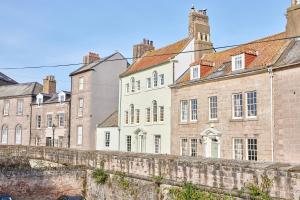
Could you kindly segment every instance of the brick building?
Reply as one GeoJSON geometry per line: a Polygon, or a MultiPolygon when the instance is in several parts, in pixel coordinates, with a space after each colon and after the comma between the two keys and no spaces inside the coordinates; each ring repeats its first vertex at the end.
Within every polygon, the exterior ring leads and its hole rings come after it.
{"type": "Polygon", "coordinates": [[[191,65],[184,75],[172,87],[172,114],[173,118],[172,129],[172,154],[188,156],[199,156],[245,160],[262,160],[292,162],[300,162],[300,157],[298,153],[300,149],[300,138],[299,133],[300,127],[299,92],[300,64],[299,66],[300,54],[299,41],[293,38],[287,39],[286,38],[300,35],[300,23],[299,18],[300,6],[298,1],[293,1],[291,6],[288,10],[287,19],[288,19],[286,32],[260,39],[245,45],[219,52],[206,54],[199,60],[191,65]]]}
{"type": "Polygon", "coordinates": [[[44,79],[43,86],[43,92],[38,94],[35,98],[32,104],[31,130],[32,134],[31,141],[31,145],[40,146],[51,146],[68,148],[70,139],[70,114],[71,94],[70,92],[62,91],[58,93],[56,91],[56,82],[54,76],[48,76],[44,79]]]}

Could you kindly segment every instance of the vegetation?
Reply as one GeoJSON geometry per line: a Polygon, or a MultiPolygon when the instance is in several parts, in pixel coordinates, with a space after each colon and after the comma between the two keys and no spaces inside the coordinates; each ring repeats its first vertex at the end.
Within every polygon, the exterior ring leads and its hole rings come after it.
{"type": "Polygon", "coordinates": [[[113,178],[117,183],[120,188],[124,191],[129,192],[130,195],[134,197],[135,200],[138,192],[138,185],[134,183],[134,182],[127,178],[126,179],[126,174],[123,172],[116,172],[113,178]]]}
{"type": "Polygon", "coordinates": [[[103,170],[105,169],[100,168],[102,169],[97,169],[93,171],[92,176],[96,183],[100,185],[101,185],[105,184],[109,176],[109,174],[108,173],[103,170]]]}
{"type": "Polygon", "coordinates": [[[270,192],[270,190],[273,185],[273,180],[272,180],[265,174],[261,176],[261,179],[262,181],[260,185],[255,184],[251,183],[248,183],[245,188],[249,190],[250,198],[253,199],[270,200],[271,200],[271,198],[269,194],[270,192]]]}

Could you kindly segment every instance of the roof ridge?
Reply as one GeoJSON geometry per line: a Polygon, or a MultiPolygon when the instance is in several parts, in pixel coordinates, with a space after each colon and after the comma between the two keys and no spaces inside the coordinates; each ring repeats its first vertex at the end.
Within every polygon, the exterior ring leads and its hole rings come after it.
{"type": "MultiPolygon", "coordinates": [[[[148,53],[162,50],[177,44],[178,43],[182,42],[188,39],[193,40],[191,38],[188,37],[181,39],[177,41],[167,45],[159,48],[160,49],[156,49],[148,51],[144,54],[146,55],[147,52],[148,55],[148,53]]],[[[143,55],[141,58],[144,57],[143,55]]],[[[180,53],[179,51],[178,54],[180,53]]],[[[175,51],[174,53],[176,53],[175,51]]]]}

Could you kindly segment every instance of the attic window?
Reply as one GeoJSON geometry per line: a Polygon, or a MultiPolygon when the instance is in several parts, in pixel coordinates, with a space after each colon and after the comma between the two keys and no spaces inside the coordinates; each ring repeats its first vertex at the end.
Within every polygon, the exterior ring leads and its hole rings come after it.
{"type": "Polygon", "coordinates": [[[232,59],[232,71],[240,70],[245,68],[245,54],[238,54],[240,55],[233,56],[232,59]]]}
{"type": "Polygon", "coordinates": [[[40,94],[38,96],[37,94],[36,104],[41,105],[43,102],[43,96],[44,95],[40,94]]]}
{"type": "Polygon", "coordinates": [[[191,75],[190,78],[191,76],[191,80],[199,79],[200,77],[200,66],[199,65],[191,67],[190,71],[191,75]]]}
{"type": "Polygon", "coordinates": [[[60,103],[66,102],[65,101],[65,93],[60,93],[59,95],[59,99],[58,97],[60,103]]]}

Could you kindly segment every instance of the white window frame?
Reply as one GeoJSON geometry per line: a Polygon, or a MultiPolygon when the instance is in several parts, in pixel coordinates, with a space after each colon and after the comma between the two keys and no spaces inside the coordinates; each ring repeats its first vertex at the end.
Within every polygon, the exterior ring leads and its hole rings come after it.
{"type": "Polygon", "coordinates": [[[129,123],[129,112],[127,111],[125,111],[125,117],[124,121],[127,126],[129,123]]]}
{"type": "Polygon", "coordinates": [[[146,85],[147,87],[145,88],[150,89],[152,88],[152,84],[151,81],[152,83],[151,78],[147,78],[146,81],[146,85]]]}
{"type": "Polygon", "coordinates": [[[77,126],[77,144],[78,146],[83,144],[83,126],[77,126]]]}
{"type": "Polygon", "coordinates": [[[164,106],[159,106],[159,120],[160,122],[164,122],[165,118],[165,111],[164,106]]]}
{"type": "Polygon", "coordinates": [[[9,130],[7,125],[3,125],[1,129],[1,144],[8,144],[8,130],[9,130]]]}
{"type": "Polygon", "coordinates": [[[79,82],[79,88],[78,86],[79,90],[80,91],[84,90],[84,77],[79,77],[78,84],[79,82]]]}
{"type": "Polygon", "coordinates": [[[158,122],[158,105],[156,100],[155,99],[152,103],[152,118],[154,123],[158,122]]]}
{"type": "Polygon", "coordinates": [[[132,136],[130,135],[126,135],[126,151],[128,152],[132,152],[132,136]]]}
{"type": "Polygon", "coordinates": [[[140,124],[140,109],[137,109],[135,110],[136,114],[136,124],[140,124]]]}
{"type": "Polygon", "coordinates": [[[183,156],[189,156],[189,145],[188,138],[180,138],[180,155],[183,156]],[[186,145],[184,149],[183,143],[183,139],[184,140],[186,141],[186,145]]]}
{"type": "Polygon", "coordinates": [[[136,81],[137,89],[137,91],[140,91],[141,90],[141,86],[140,81],[141,80],[136,81]]]}
{"type": "Polygon", "coordinates": [[[23,115],[24,109],[24,99],[18,99],[17,102],[17,115],[23,115]]]}
{"type": "Polygon", "coordinates": [[[135,111],[134,106],[132,103],[130,106],[130,124],[134,124],[135,122],[135,111]]]}
{"type": "Polygon", "coordinates": [[[253,119],[257,118],[257,92],[255,91],[249,91],[245,93],[247,94],[245,96],[246,110],[246,118],[252,119],[255,118],[253,119]],[[255,115],[248,115],[250,114],[249,112],[248,105],[249,107],[248,100],[248,95],[253,93],[254,93],[255,93],[255,103],[253,102],[254,103],[250,105],[253,105],[255,108],[255,115]]]}
{"type": "Polygon", "coordinates": [[[198,118],[198,103],[197,99],[191,99],[190,102],[190,121],[193,122],[197,122],[198,118]],[[193,102],[196,102],[195,107],[194,109],[193,105],[193,102]]]}
{"type": "Polygon", "coordinates": [[[58,99],[61,104],[63,104],[65,102],[66,98],[66,97],[65,93],[60,93],[59,95],[59,99],[58,99]]]}
{"type": "Polygon", "coordinates": [[[106,148],[109,148],[110,147],[111,139],[111,133],[108,131],[106,131],[105,134],[105,144],[104,144],[106,148]]]}
{"type": "Polygon", "coordinates": [[[235,71],[245,69],[245,54],[238,54],[240,55],[232,56],[232,71],[235,71]],[[240,66],[236,65],[239,63],[240,63],[240,66]]]}
{"type": "Polygon", "coordinates": [[[146,123],[151,123],[151,108],[149,107],[147,108],[146,109],[146,123]]]}
{"type": "Polygon", "coordinates": [[[3,114],[4,116],[8,116],[9,115],[10,105],[10,101],[8,100],[4,100],[3,114]]]}
{"type": "MultiPolygon", "coordinates": [[[[257,161],[258,159],[258,139],[256,138],[247,138],[247,148],[246,146],[247,150],[247,160],[253,161],[257,161]],[[249,145],[249,140],[256,140],[256,149],[251,151],[255,152],[254,153],[254,158],[256,157],[256,159],[250,159],[249,158],[249,147],[250,143],[249,145]]],[[[255,146],[252,144],[251,144],[251,145],[255,146]]]]}
{"type": "Polygon", "coordinates": [[[233,141],[232,145],[233,144],[232,148],[233,152],[233,159],[236,160],[243,160],[244,158],[244,140],[241,138],[233,138],[232,142],[233,141]],[[241,145],[241,147],[237,149],[236,147],[238,147],[238,145],[241,145]],[[235,142],[238,141],[242,143],[238,144],[235,142]],[[241,153],[241,155],[237,154],[237,152],[241,153]]]}
{"type": "Polygon", "coordinates": [[[236,93],[232,94],[232,118],[235,119],[242,119],[243,117],[243,94],[241,93],[236,93]],[[239,96],[240,99],[238,100],[241,101],[239,105],[236,105],[236,101],[235,97],[238,96],[239,96]],[[240,107],[240,113],[238,113],[242,116],[238,116],[236,115],[238,111],[238,109],[236,108],[240,107]]]}
{"type": "Polygon", "coordinates": [[[42,119],[41,115],[36,115],[36,128],[39,129],[41,128],[42,124],[42,119]]]}
{"type": "Polygon", "coordinates": [[[48,113],[47,115],[46,113],[46,118],[47,128],[52,128],[53,122],[53,118],[52,113],[48,113]],[[51,118],[51,122],[50,120],[51,118]]]}
{"type": "Polygon", "coordinates": [[[17,125],[15,129],[15,144],[17,145],[21,145],[22,143],[22,126],[21,125],[17,125]]]}
{"type": "Polygon", "coordinates": [[[154,88],[158,87],[158,75],[157,71],[154,71],[153,74],[153,86],[154,88]]]}
{"type": "Polygon", "coordinates": [[[126,87],[126,94],[129,94],[130,86],[128,82],[125,87],[126,87]]]}
{"type": "Polygon", "coordinates": [[[218,120],[218,97],[216,96],[210,96],[209,99],[209,119],[210,121],[214,121],[218,120]],[[216,114],[215,112],[216,117],[212,117],[212,99],[215,98],[216,98],[216,105],[215,110],[216,108],[216,114]]]}
{"type": "Polygon", "coordinates": [[[154,153],[159,154],[161,153],[161,135],[154,135],[154,153]]]}
{"type": "Polygon", "coordinates": [[[190,141],[190,156],[193,157],[197,157],[198,155],[198,139],[196,138],[191,138],[190,141]],[[195,152],[192,151],[194,150],[195,152]],[[196,143],[193,143],[194,142],[196,143]]]}
{"type": "Polygon", "coordinates": [[[133,77],[130,79],[131,87],[130,91],[133,93],[135,92],[135,78],[133,77]]]}
{"type": "Polygon", "coordinates": [[[200,78],[200,65],[197,65],[190,68],[190,80],[195,80],[200,78]],[[195,71],[196,70],[198,71],[195,71]]]}
{"type": "Polygon", "coordinates": [[[63,112],[59,113],[58,114],[58,122],[59,128],[64,128],[65,126],[65,113],[63,112]]]}
{"type": "Polygon", "coordinates": [[[78,108],[78,117],[83,117],[84,103],[84,98],[80,97],[82,98],[79,98],[78,103],[79,103],[78,108]]]}
{"type": "Polygon", "coordinates": [[[159,80],[161,81],[159,81],[161,86],[163,86],[165,83],[164,74],[160,74],[159,76],[159,80]]]}
{"type": "Polygon", "coordinates": [[[188,108],[189,110],[188,100],[181,100],[180,103],[180,120],[181,122],[186,123],[188,120],[188,108]]]}

